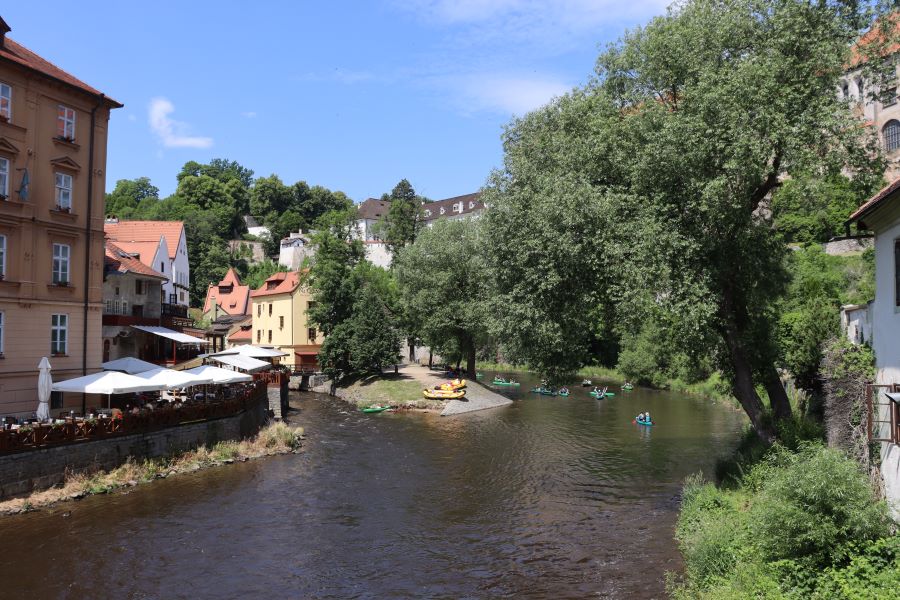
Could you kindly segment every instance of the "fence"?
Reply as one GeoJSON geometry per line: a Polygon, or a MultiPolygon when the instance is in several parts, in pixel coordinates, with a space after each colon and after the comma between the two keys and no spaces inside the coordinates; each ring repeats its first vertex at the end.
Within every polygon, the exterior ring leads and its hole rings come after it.
{"type": "Polygon", "coordinates": [[[64,423],[24,426],[14,430],[0,430],[0,454],[33,450],[56,445],[109,438],[113,436],[143,433],[168,427],[231,416],[248,409],[256,403],[267,399],[266,386],[259,382],[255,382],[233,399],[207,403],[189,404],[176,408],[163,408],[142,411],[138,414],[124,413],[118,418],[77,419],[67,418],[64,423]]]}
{"type": "Polygon", "coordinates": [[[889,391],[893,393],[900,391],[900,384],[866,384],[867,413],[867,427],[868,439],[871,441],[886,442],[900,445],[900,404],[889,399],[885,401],[879,401],[881,395],[880,390],[889,391]],[[880,429],[875,426],[884,424],[889,425],[887,438],[873,437],[880,433],[880,429]],[[888,419],[877,419],[878,407],[888,406],[888,419]]]}

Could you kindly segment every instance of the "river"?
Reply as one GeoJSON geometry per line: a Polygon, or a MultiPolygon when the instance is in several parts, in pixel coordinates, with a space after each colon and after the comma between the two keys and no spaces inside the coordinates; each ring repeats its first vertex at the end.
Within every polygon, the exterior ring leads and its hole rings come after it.
{"type": "Polygon", "coordinates": [[[732,452],[745,420],[737,412],[706,400],[641,389],[597,402],[578,386],[569,398],[542,397],[526,392],[532,380],[524,379],[522,389],[503,391],[518,401],[509,407],[451,418],[417,414],[361,415],[337,400],[311,394],[293,394],[291,421],[307,427],[307,441],[301,454],[274,457],[162,480],[130,491],[60,504],[52,509],[0,519],[0,597],[41,598],[496,598],[664,598],[665,573],[682,568],[673,533],[681,481],[693,471],[711,472],[716,459],[732,452]],[[633,415],[650,409],[657,424],[653,428],[632,424],[633,415]]]}

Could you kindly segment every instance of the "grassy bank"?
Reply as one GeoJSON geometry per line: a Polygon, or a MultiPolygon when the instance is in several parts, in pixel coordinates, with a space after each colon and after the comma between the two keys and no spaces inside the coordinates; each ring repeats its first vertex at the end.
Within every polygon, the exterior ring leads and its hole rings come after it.
{"type": "Polygon", "coordinates": [[[241,441],[225,441],[208,448],[204,446],[174,457],[135,461],[131,459],[116,469],[89,474],[71,474],[60,486],[34,493],[27,497],[0,502],[0,514],[13,514],[45,507],[62,501],[78,499],[93,494],[108,493],[121,488],[134,486],[170,476],[220,465],[249,460],[271,455],[289,453],[299,448],[303,433],[303,429],[278,422],[265,427],[254,438],[241,441]]]}
{"type": "Polygon", "coordinates": [[[442,409],[446,401],[438,400],[430,400],[423,397],[422,392],[424,386],[422,382],[408,377],[386,374],[377,378],[369,378],[355,382],[339,389],[338,394],[342,399],[361,408],[377,405],[381,406],[388,405],[400,408],[432,410],[442,409]]]}
{"type": "MultiPolygon", "coordinates": [[[[737,402],[730,393],[720,374],[715,373],[707,379],[699,382],[689,383],[679,380],[669,380],[658,389],[665,389],[673,392],[700,396],[714,400],[728,403],[737,406],[737,402]]],[[[597,366],[583,367],[576,373],[577,377],[584,378],[622,382],[627,380],[618,370],[597,366]]],[[[496,373],[500,374],[520,372],[529,372],[527,367],[501,363],[477,362],[477,370],[484,374],[485,378],[491,377],[496,373]]]]}
{"type": "Polygon", "coordinates": [[[867,477],[854,462],[838,450],[827,448],[816,442],[800,442],[794,451],[777,445],[764,453],[750,453],[752,464],[744,461],[740,476],[728,480],[723,488],[693,476],[686,482],[676,536],[685,560],[685,578],[680,582],[670,575],[670,591],[676,599],[787,598],[895,598],[900,585],[900,537],[892,534],[885,502],[876,500],[867,477]]]}

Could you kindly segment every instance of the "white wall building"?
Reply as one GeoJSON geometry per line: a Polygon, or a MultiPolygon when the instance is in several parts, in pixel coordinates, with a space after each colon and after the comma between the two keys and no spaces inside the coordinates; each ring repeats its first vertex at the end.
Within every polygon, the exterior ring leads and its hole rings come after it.
{"type": "MultiPolygon", "coordinates": [[[[868,330],[861,318],[859,325],[862,337],[868,332],[868,341],[873,347],[876,358],[876,384],[889,385],[900,384],[900,179],[899,178],[861,206],[850,218],[861,229],[872,230],[875,234],[875,274],[876,284],[875,299],[870,303],[868,313],[868,330]]],[[[881,442],[881,471],[884,479],[886,495],[896,518],[900,519],[900,421],[900,405],[889,400],[882,389],[877,389],[875,418],[877,422],[872,437],[889,441],[881,442]]]]}
{"type": "Polygon", "coordinates": [[[305,258],[311,257],[315,254],[315,250],[308,235],[304,234],[302,230],[296,233],[290,233],[288,237],[281,240],[279,254],[279,264],[292,271],[298,270],[301,266],[305,258]]]}

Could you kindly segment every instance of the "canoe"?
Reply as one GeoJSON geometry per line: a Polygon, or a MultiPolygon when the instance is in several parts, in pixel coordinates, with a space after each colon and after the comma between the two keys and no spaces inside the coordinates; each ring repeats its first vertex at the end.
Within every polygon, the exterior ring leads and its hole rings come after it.
{"type": "Polygon", "coordinates": [[[651,426],[655,424],[651,421],[646,421],[639,419],[635,418],[635,422],[638,424],[646,426],[651,426]]]}
{"type": "Polygon", "coordinates": [[[551,390],[543,388],[532,388],[530,391],[534,393],[537,393],[541,395],[554,396],[558,395],[557,394],[557,393],[551,390]]]}
{"type": "Polygon", "coordinates": [[[479,372],[475,374],[477,379],[481,379],[483,376],[483,374],[479,372]]]}
{"type": "Polygon", "coordinates": [[[378,413],[382,412],[391,408],[390,406],[370,406],[370,407],[359,409],[365,413],[378,413]]]}
{"type": "Polygon", "coordinates": [[[498,386],[519,386],[520,384],[519,382],[513,381],[503,381],[495,380],[491,384],[498,386]]]}
{"type": "Polygon", "coordinates": [[[430,399],[457,399],[465,396],[465,391],[463,390],[452,391],[438,390],[427,390],[423,390],[423,397],[430,399]]]}
{"type": "Polygon", "coordinates": [[[593,385],[592,381],[590,380],[583,380],[581,384],[584,387],[589,387],[593,385]]]}
{"type": "Polygon", "coordinates": [[[621,389],[626,391],[630,391],[633,390],[634,385],[623,385],[621,389]]]}
{"type": "Polygon", "coordinates": [[[558,396],[564,397],[568,397],[570,394],[570,392],[558,392],[558,396]]]}
{"type": "Polygon", "coordinates": [[[592,391],[588,394],[596,398],[600,399],[604,397],[614,397],[615,393],[610,392],[606,392],[605,394],[601,396],[599,392],[596,392],[592,391]]]}

